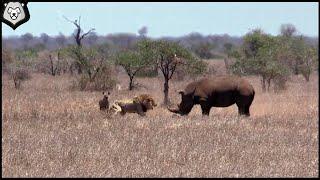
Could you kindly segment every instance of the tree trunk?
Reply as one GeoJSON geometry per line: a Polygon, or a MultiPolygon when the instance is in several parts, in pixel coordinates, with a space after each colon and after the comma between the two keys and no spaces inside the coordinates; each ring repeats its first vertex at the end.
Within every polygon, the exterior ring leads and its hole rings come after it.
{"type": "Polygon", "coordinates": [[[51,75],[54,76],[55,76],[54,66],[52,58],[51,54],[50,56],[49,54],[50,64],[51,68],[50,66],[51,71],[51,75]]]}
{"type": "Polygon", "coordinates": [[[266,84],[265,80],[266,82],[266,77],[264,76],[262,76],[262,81],[261,79],[262,87],[262,91],[265,92],[266,92],[266,84]]]}
{"type": "Polygon", "coordinates": [[[164,103],[165,105],[169,105],[170,101],[169,100],[168,94],[169,90],[169,79],[167,78],[165,78],[164,89],[164,103]]]}
{"type": "Polygon", "coordinates": [[[267,81],[268,87],[267,88],[268,93],[270,89],[271,79],[271,78],[268,78],[267,81]]]}
{"type": "Polygon", "coordinates": [[[228,58],[224,58],[225,67],[226,69],[226,73],[229,74],[229,65],[228,60],[229,62],[228,58]]]}
{"type": "Polygon", "coordinates": [[[54,76],[55,76],[54,67],[52,59],[51,58],[50,64],[51,62],[51,75],[54,76]]]}
{"type": "Polygon", "coordinates": [[[299,74],[298,67],[298,61],[296,59],[294,67],[294,74],[297,75],[299,74]]]}
{"type": "Polygon", "coordinates": [[[133,90],[133,77],[130,77],[129,88],[130,91],[133,90]]]}

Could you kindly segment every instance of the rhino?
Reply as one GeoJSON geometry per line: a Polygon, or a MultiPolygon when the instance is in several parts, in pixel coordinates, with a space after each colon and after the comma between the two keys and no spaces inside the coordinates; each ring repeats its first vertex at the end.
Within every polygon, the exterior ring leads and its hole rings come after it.
{"type": "Polygon", "coordinates": [[[254,98],[255,92],[253,87],[248,81],[241,77],[227,75],[229,76],[219,76],[207,78],[203,78],[197,81],[192,82],[187,85],[184,90],[178,92],[181,96],[181,101],[177,108],[173,108],[167,107],[170,112],[176,113],[182,115],[187,115],[192,110],[193,106],[199,104],[201,107],[202,115],[209,115],[211,107],[227,107],[236,104],[238,108],[239,115],[251,116],[249,110],[254,98]]]}

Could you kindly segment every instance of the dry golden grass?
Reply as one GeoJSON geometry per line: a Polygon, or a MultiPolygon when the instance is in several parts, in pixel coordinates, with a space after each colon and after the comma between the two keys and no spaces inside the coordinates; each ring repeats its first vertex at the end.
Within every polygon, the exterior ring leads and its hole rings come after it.
{"type": "MultiPolygon", "coordinates": [[[[319,161],[318,152],[318,74],[314,73],[311,78],[311,82],[306,84],[301,76],[292,77],[288,85],[288,91],[278,94],[261,92],[259,81],[258,77],[247,77],[256,90],[256,95],[252,105],[250,118],[238,117],[236,105],[226,108],[213,108],[209,117],[202,117],[200,107],[196,106],[188,116],[184,117],[174,116],[160,105],[153,110],[148,112],[146,117],[141,117],[136,114],[128,114],[123,117],[107,118],[105,114],[99,111],[98,100],[103,97],[101,92],[88,92],[72,91],[68,89],[70,77],[66,76],[51,77],[46,75],[34,74],[32,80],[24,82],[22,90],[15,90],[11,81],[4,75],[2,79],[2,169],[3,177],[314,177],[318,176],[319,161]]],[[[139,78],[138,82],[147,87],[130,92],[126,90],[128,81],[126,76],[120,76],[121,83],[125,90],[115,90],[111,92],[110,100],[129,98],[141,93],[151,93],[159,105],[162,101],[162,80],[158,78],[139,78]]],[[[175,103],[179,103],[178,89],[183,88],[190,80],[186,80],[182,82],[170,82],[170,96],[175,103]]]]}

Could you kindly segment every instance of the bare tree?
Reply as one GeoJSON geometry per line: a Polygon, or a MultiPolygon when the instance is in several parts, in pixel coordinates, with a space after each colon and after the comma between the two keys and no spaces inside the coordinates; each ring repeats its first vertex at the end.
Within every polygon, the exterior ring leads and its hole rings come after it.
{"type": "Polygon", "coordinates": [[[73,23],[76,27],[75,33],[73,35],[77,44],[77,45],[81,47],[82,45],[82,40],[93,31],[96,29],[93,28],[88,31],[89,32],[83,33],[83,29],[81,27],[80,20],[81,22],[81,17],[80,15],[78,20],[76,20],[72,21],[67,18],[64,16],[65,19],[71,23],[73,23]]]}
{"type": "Polygon", "coordinates": [[[74,53],[75,54],[77,59],[76,64],[75,64],[78,70],[78,74],[82,74],[82,68],[83,64],[87,64],[87,63],[83,61],[86,61],[86,58],[83,57],[81,48],[82,46],[82,40],[88,35],[96,29],[93,28],[88,31],[89,32],[83,33],[81,26],[81,17],[80,15],[78,21],[77,19],[73,21],[70,20],[64,16],[63,16],[67,21],[75,25],[76,27],[75,31],[73,35],[76,42],[78,48],[74,49],[75,50],[74,53]]]}

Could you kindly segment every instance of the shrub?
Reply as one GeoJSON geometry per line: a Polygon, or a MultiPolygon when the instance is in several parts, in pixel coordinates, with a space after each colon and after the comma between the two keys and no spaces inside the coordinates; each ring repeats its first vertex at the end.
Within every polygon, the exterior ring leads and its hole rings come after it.
{"type": "Polygon", "coordinates": [[[288,79],[288,77],[286,76],[276,76],[273,81],[274,83],[274,92],[280,92],[287,89],[287,87],[286,83],[288,79]]]}
{"type": "Polygon", "coordinates": [[[71,86],[70,89],[72,90],[91,91],[102,91],[109,90],[114,88],[117,82],[114,75],[115,73],[111,65],[104,65],[99,71],[95,77],[96,78],[91,78],[86,74],[84,73],[80,75],[75,79],[71,82],[71,86]]]}
{"type": "Polygon", "coordinates": [[[9,69],[8,71],[8,65],[15,61],[15,59],[13,51],[10,49],[6,49],[2,48],[2,73],[8,73],[9,69]]]}
{"type": "Polygon", "coordinates": [[[21,68],[18,69],[15,69],[11,71],[11,76],[14,82],[14,83],[16,89],[20,89],[21,88],[21,84],[22,82],[27,80],[31,78],[30,72],[25,69],[21,68]]]}

